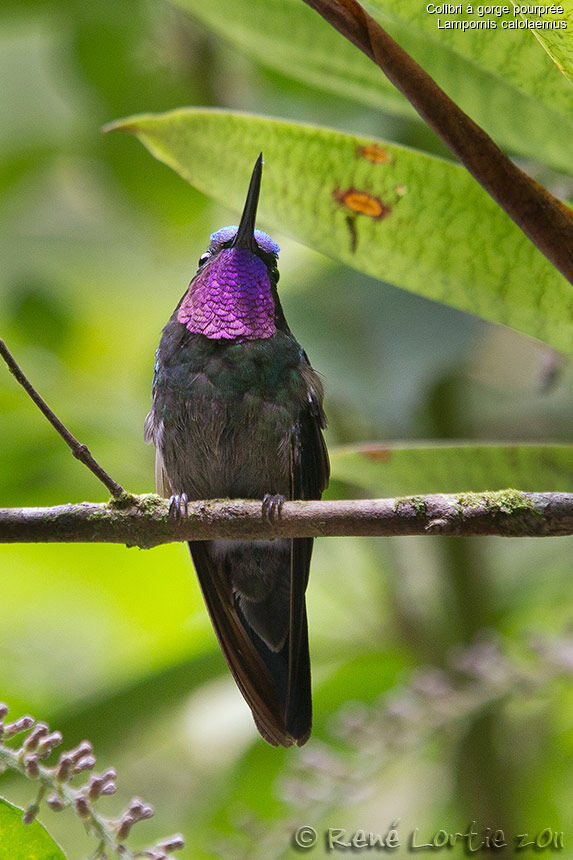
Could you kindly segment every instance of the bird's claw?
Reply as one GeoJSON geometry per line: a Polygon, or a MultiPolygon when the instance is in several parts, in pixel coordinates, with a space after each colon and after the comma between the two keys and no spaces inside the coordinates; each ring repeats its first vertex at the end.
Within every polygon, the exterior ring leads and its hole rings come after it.
{"type": "Polygon", "coordinates": [[[188,515],[188,498],[186,493],[175,494],[170,497],[169,504],[169,516],[176,521],[179,522],[188,515]]]}
{"type": "Polygon", "coordinates": [[[275,517],[280,518],[282,506],[285,500],[285,496],[278,494],[265,494],[262,501],[262,516],[270,523],[275,517]]]}

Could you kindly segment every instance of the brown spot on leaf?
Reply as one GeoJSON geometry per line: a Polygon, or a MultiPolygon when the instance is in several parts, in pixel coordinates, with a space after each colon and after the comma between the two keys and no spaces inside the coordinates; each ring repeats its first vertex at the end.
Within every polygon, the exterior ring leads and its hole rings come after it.
{"type": "Polygon", "coordinates": [[[391,460],[391,450],[388,448],[380,446],[372,446],[374,447],[364,448],[360,452],[369,459],[377,461],[382,461],[387,462],[391,460]]]}
{"type": "Polygon", "coordinates": [[[333,195],[338,202],[349,209],[353,212],[359,214],[363,214],[376,220],[382,219],[389,215],[391,211],[391,207],[384,203],[380,198],[373,195],[368,192],[358,190],[354,188],[345,190],[337,189],[333,190],[333,195]]]}
{"type": "Polygon", "coordinates": [[[366,159],[372,163],[379,164],[388,164],[392,163],[392,156],[385,150],[377,144],[370,144],[357,147],[357,155],[366,159]]]}

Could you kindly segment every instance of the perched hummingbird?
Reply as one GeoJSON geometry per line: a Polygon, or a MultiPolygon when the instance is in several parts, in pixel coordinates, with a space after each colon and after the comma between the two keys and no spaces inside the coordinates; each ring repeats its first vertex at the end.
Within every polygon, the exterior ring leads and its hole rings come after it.
{"type": "MultiPolygon", "coordinates": [[[[265,233],[255,228],[263,162],[261,153],[255,164],[240,225],[224,227],[211,235],[209,249],[200,257],[198,270],[162,333],[154,371],[152,408],[146,420],[146,439],[156,446],[156,490],[172,499],[172,509],[180,516],[188,500],[228,497],[261,499],[263,513],[270,518],[285,499],[318,499],[328,482],[329,462],[322,431],[325,426],[320,379],[287,325],[277,292],[279,246],[265,233]]],[[[272,745],[305,744],[311,732],[312,713],[305,591],[308,579],[313,540],[305,538],[281,539],[190,541],[189,546],[203,595],[223,653],[239,688],[250,707],[261,735],[272,745]]]]}

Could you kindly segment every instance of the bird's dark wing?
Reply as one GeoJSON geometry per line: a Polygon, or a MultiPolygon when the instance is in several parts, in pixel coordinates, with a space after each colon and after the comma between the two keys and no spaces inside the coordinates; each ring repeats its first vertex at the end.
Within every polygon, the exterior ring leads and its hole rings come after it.
{"type": "Polygon", "coordinates": [[[300,412],[294,427],[291,440],[291,499],[319,499],[327,486],[330,472],[329,459],[322,431],[326,426],[326,420],[322,406],[322,388],[318,375],[311,368],[305,353],[303,353],[306,362],[303,373],[307,383],[307,400],[300,412]]]}
{"type": "MultiPolygon", "coordinates": [[[[288,644],[288,664],[289,668],[286,703],[286,725],[301,746],[308,738],[311,730],[312,715],[310,671],[305,593],[308,580],[313,544],[313,538],[296,538],[291,540],[290,565],[290,618],[288,644]]],[[[318,378],[308,364],[308,399],[301,411],[293,429],[291,440],[291,499],[318,499],[328,484],[329,472],[329,459],[322,432],[326,422],[321,403],[322,392],[318,378]]]]}

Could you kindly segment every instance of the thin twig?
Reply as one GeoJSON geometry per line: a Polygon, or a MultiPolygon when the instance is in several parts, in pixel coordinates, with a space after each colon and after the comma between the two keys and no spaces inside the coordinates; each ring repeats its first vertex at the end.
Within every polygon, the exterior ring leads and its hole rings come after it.
{"type": "Polygon", "coordinates": [[[406,97],[422,117],[434,130],[474,177],[507,213],[537,247],[569,281],[573,282],[573,212],[515,165],[490,138],[485,131],[457,106],[425,71],[401,48],[363,8],[356,0],[303,0],[376,63],[389,79],[406,97]]]}
{"type": "Polygon", "coordinates": [[[85,444],[80,443],[58,418],[39,394],[25,375],[8,349],[4,341],[0,338],[0,352],[11,372],[26,391],[34,402],[70,448],[74,457],[83,462],[106,487],[115,498],[119,498],[125,494],[123,487],[113,480],[109,475],[96,461],[85,444]]]}
{"type": "Polygon", "coordinates": [[[169,515],[169,502],[155,495],[125,496],[118,502],[107,504],[85,503],[47,508],[0,509],[0,543],[25,542],[107,542],[147,548],[174,541],[221,539],[269,539],[279,537],[435,535],[461,536],[543,537],[573,535],[573,493],[532,493],[507,490],[498,492],[416,496],[396,499],[320,501],[288,501],[283,504],[279,516],[270,520],[263,516],[261,502],[252,500],[200,501],[188,503],[188,516],[178,521],[169,515]]]}

